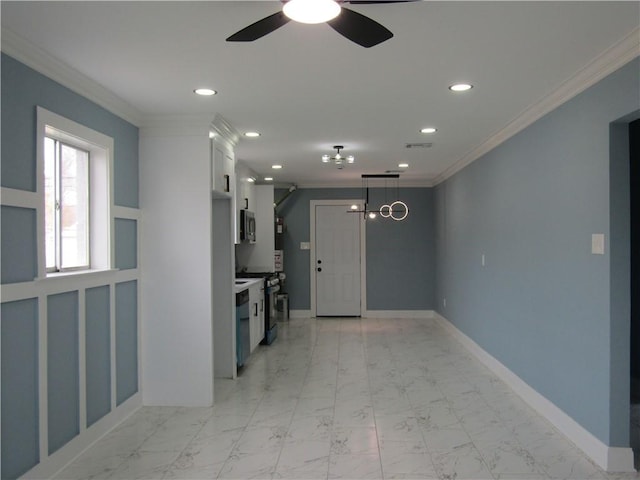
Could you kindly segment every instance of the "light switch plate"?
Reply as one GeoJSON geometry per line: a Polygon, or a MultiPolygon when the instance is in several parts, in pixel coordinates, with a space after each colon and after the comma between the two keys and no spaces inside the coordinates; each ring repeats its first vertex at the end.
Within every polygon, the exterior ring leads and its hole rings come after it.
{"type": "Polygon", "coordinates": [[[592,234],[592,246],[591,248],[592,254],[600,254],[604,255],[605,251],[605,241],[604,234],[601,233],[597,234],[592,234]]]}
{"type": "Polygon", "coordinates": [[[310,250],[310,242],[300,242],[300,250],[310,250]]]}

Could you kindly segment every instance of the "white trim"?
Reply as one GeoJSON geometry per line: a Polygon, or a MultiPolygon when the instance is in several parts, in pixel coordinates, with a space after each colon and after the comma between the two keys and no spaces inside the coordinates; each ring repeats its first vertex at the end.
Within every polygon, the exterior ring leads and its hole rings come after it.
{"type": "Polygon", "coordinates": [[[3,206],[10,206],[22,208],[38,209],[40,206],[40,197],[38,193],[24,190],[2,187],[0,190],[0,201],[3,206]]]}
{"type": "Polygon", "coordinates": [[[137,410],[142,406],[141,393],[137,393],[120,405],[116,411],[111,412],[87,429],[82,435],[78,435],[50,456],[41,457],[41,462],[19,478],[23,479],[44,479],[53,478],[77,458],[124,421],[137,410]]]}
{"type": "Polygon", "coordinates": [[[564,82],[554,91],[526,109],[501,129],[481,144],[467,153],[452,165],[434,178],[434,185],[441,183],[499,145],[547,114],[637,57],[640,53],[640,28],[636,28],[624,38],[598,56],[587,65],[564,82]]]}
{"type": "Polygon", "coordinates": [[[290,310],[289,313],[289,318],[313,318],[311,314],[311,310],[290,310]]]}
{"type": "Polygon", "coordinates": [[[393,320],[391,319],[401,318],[430,319],[434,318],[434,310],[366,310],[363,314],[363,318],[383,318],[393,320]]]}
{"type": "Polygon", "coordinates": [[[137,126],[142,123],[142,115],[138,110],[110,91],[75,69],[48,54],[40,48],[3,26],[2,31],[2,41],[1,50],[6,54],[84,97],[92,101],[121,118],[137,126]]]}
{"type": "Polygon", "coordinates": [[[39,417],[38,419],[39,435],[39,458],[41,462],[49,456],[48,447],[48,377],[47,373],[48,369],[48,318],[47,298],[39,295],[38,300],[38,386],[39,417]]]}
{"type": "Polygon", "coordinates": [[[106,269],[111,267],[115,259],[114,222],[112,213],[113,201],[114,139],[111,137],[41,107],[37,106],[36,150],[37,192],[39,207],[37,211],[37,233],[38,277],[46,277],[45,245],[44,164],[44,138],[50,135],[57,139],[67,141],[75,146],[89,150],[91,154],[89,182],[90,236],[90,264],[95,269],[106,269]]]}
{"type": "Polygon", "coordinates": [[[136,220],[140,220],[141,216],[141,212],[140,209],[113,205],[112,208],[112,213],[114,218],[127,219],[136,220]]]}
{"type": "Polygon", "coordinates": [[[86,271],[82,273],[76,273],[62,274],[58,276],[52,277],[51,276],[35,280],[31,282],[26,282],[1,285],[0,289],[3,303],[8,302],[51,295],[55,294],[101,286],[113,283],[118,283],[131,276],[130,271],[106,270],[100,271],[86,271]]]}
{"type": "Polygon", "coordinates": [[[83,435],[87,428],[87,388],[86,353],[86,288],[78,289],[78,376],[79,419],[79,430],[78,435],[83,435]]]}
{"type": "Polygon", "coordinates": [[[211,131],[212,120],[211,115],[205,114],[194,114],[190,115],[163,115],[146,117],[139,129],[139,138],[154,137],[191,137],[208,138],[211,131]]]}
{"type": "MultiPolygon", "coordinates": [[[[116,282],[109,284],[109,308],[110,316],[109,320],[110,350],[110,402],[111,412],[116,411],[117,405],[117,394],[116,390],[117,386],[117,374],[116,370],[117,366],[116,359],[117,352],[116,345],[116,282]]],[[[138,363],[141,356],[139,349],[138,351],[138,363]]],[[[138,391],[141,392],[140,383],[139,385],[138,391]]],[[[140,334],[138,330],[138,338],[140,334]]]]}
{"type": "MultiPolygon", "coordinates": [[[[364,208],[364,200],[360,199],[328,199],[324,200],[310,200],[309,204],[310,212],[310,251],[309,264],[310,268],[309,272],[310,278],[310,313],[312,317],[316,317],[316,277],[314,273],[316,268],[314,259],[316,255],[315,232],[315,216],[316,206],[323,206],[358,205],[360,209],[364,208]]],[[[361,289],[360,296],[360,315],[363,316],[367,305],[366,288],[366,223],[362,217],[360,223],[360,285],[361,289]]]]}
{"type": "Polygon", "coordinates": [[[613,472],[635,472],[634,465],[633,452],[631,448],[609,447],[602,442],[554,404],[530,386],[519,377],[481,347],[436,311],[434,317],[437,323],[441,326],[457,340],[482,363],[501,379],[517,394],[527,403],[556,427],[597,464],[606,471],[613,472]]]}
{"type": "MultiPolygon", "coordinates": [[[[327,183],[322,181],[315,183],[311,181],[295,185],[299,189],[306,189],[329,188],[333,189],[346,188],[362,188],[362,181],[346,180],[336,180],[331,183],[327,183]]],[[[401,173],[400,176],[400,188],[419,188],[432,187],[436,185],[436,177],[424,179],[403,178],[401,173]]],[[[292,184],[279,184],[275,183],[275,188],[288,188],[292,184]]]]}

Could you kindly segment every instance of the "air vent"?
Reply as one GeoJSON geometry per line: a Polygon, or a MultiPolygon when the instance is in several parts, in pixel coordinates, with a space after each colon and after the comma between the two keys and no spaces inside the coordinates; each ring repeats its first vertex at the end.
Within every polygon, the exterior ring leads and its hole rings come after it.
{"type": "Polygon", "coordinates": [[[405,144],[405,148],[409,149],[414,148],[428,148],[432,147],[433,143],[429,142],[426,142],[422,143],[407,143],[405,144]]]}

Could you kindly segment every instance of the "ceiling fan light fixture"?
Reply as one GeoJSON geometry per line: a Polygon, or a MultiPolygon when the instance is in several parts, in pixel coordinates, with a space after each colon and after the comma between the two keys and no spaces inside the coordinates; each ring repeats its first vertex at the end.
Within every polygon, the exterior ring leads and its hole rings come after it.
{"type": "Polygon", "coordinates": [[[333,0],[288,0],[283,7],[283,13],[290,19],[300,23],[313,24],[323,23],[333,19],[339,15],[341,11],[340,5],[333,0]]]}
{"type": "Polygon", "coordinates": [[[212,96],[218,93],[215,90],[207,88],[196,88],[198,89],[194,89],[194,93],[201,96],[212,96]]]}
{"type": "Polygon", "coordinates": [[[462,92],[470,90],[473,86],[473,85],[465,83],[458,83],[450,86],[449,87],[450,90],[456,92],[462,92]]]}

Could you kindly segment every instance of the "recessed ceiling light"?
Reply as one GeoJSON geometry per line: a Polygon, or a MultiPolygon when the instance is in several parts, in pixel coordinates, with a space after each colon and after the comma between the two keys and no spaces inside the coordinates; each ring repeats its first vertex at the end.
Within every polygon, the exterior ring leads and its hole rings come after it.
{"type": "Polygon", "coordinates": [[[281,165],[275,164],[277,165],[272,165],[272,169],[282,169],[282,165],[281,165]]]}
{"type": "Polygon", "coordinates": [[[261,135],[259,132],[254,132],[250,131],[243,134],[247,137],[249,137],[253,138],[258,137],[261,135]]]}
{"type": "Polygon", "coordinates": [[[207,88],[199,88],[194,90],[194,91],[197,95],[206,96],[211,96],[216,94],[217,92],[214,90],[207,88]]]}
{"type": "Polygon", "coordinates": [[[264,177],[264,180],[267,181],[273,181],[273,177],[264,177]]]}
{"type": "Polygon", "coordinates": [[[463,92],[469,90],[474,87],[472,86],[474,85],[463,83],[457,83],[459,84],[454,84],[450,86],[449,85],[449,89],[455,92],[463,92]]]}
{"type": "Polygon", "coordinates": [[[426,134],[434,133],[438,130],[435,128],[431,127],[421,128],[420,132],[426,134]]]}
{"type": "Polygon", "coordinates": [[[409,166],[409,164],[407,163],[399,163],[398,166],[400,168],[408,168],[409,166]]]}
{"type": "Polygon", "coordinates": [[[248,177],[247,180],[248,182],[253,183],[256,181],[255,178],[251,177],[248,177]]]}

